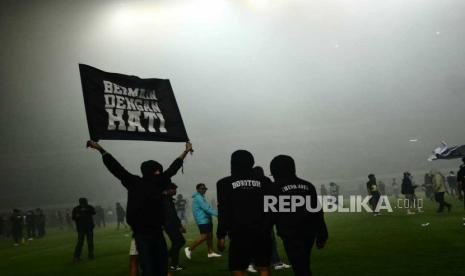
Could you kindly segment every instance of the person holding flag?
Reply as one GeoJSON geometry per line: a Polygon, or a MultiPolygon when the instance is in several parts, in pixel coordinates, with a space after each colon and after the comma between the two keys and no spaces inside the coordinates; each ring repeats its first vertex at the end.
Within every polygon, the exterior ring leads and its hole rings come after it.
{"type": "Polygon", "coordinates": [[[146,161],[141,164],[141,169],[142,177],[130,173],[110,154],[101,147],[97,142],[91,140],[86,144],[90,147],[98,151],[102,154],[103,163],[112,174],[121,181],[122,185],[128,190],[126,221],[132,228],[142,270],[142,276],[159,275],[167,275],[168,271],[168,254],[166,242],[163,234],[162,227],[165,223],[164,219],[165,218],[162,199],[163,192],[171,182],[171,179],[183,165],[183,161],[189,152],[193,151],[191,142],[186,142],[185,149],[177,159],[172,163],[168,169],[164,170],[162,165],[156,161],[152,160],[146,161]]]}

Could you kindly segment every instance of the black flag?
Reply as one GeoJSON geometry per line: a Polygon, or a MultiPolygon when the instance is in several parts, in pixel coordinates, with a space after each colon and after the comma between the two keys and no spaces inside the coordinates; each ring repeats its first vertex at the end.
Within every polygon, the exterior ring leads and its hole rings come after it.
{"type": "Polygon", "coordinates": [[[105,72],[87,65],[79,64],[83,94],[90,136],[92,140],[97,141],[101,139],[116,140],[142,140],[176,142],[185,142],[189,140],[183,122],[169,79],[144,79],[134,76],[105,72]]]}

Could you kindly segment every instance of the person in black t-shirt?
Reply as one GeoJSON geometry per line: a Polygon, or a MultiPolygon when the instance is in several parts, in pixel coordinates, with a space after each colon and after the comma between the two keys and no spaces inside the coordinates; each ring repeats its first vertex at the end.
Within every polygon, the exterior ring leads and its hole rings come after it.
{"type": "Polygon", "coordinates": [[[84,239],[85,238],[87,239],[88,251],[88,258],[93,260],[94,256],[94,251],[93,234],[94,224],[93,217],[96,213],[94,207],[88,204],[87,198],[79,198],[79,205],[73,208],[72,213],[72,219],[75,221],[76,229],[78,233],[78,240],[75,248],[74,255],[74,261],[76,262],[80,261],[84,239]]]}

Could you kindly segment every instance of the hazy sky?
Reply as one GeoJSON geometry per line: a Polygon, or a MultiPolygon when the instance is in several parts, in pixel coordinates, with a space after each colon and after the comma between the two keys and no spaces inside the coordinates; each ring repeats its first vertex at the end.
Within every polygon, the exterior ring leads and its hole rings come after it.
{"type": "MultiPolygon", "coordinates": [[[[111,72],[170,79],[187,129],[196,151],[185,163],[185,173],[174,178],[183,193],[191,193],[196,183],[203,182],[213,189],[217,180],[229,173],[229,155],[238,148],[249,149],[268,173],[269,162],[276,154],[289,154],[295,158],[299,175],[318,184],[334,179],[357,179],[372,172],[380,175],[399,174],[406,170],[414,171],[458,166],[459,161],[426,162],[429,152],[443,140],[453,144],[465,143],[465,28],[465,1],[461,0],[267,0],[73,1],[13,1],[0,1],[0,124],[2,128],[0,139],[0,209],[21,206],[74,203],[79,196],[87,196],[92,203],[108,203],[125,198],[125,190],[105,169],[98,154],[84,148],[88,133],[77,63],[84,63],[111,72]]],[[[101,141],[102,145],[132,172],[139,173],[139,165],[143,160],[156,159],[166,166],[183,151],[184,144],[134,141],[101,141]]]]}

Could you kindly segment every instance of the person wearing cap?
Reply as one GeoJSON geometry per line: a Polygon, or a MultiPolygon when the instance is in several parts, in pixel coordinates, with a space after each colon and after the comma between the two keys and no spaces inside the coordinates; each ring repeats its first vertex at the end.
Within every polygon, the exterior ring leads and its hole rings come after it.
{"type": "Polygon", "coordinates": [[[310,199],[309,203],[313,211],[308,211],[304,205],[296,208],[295,212],[287,212],[277,213],[275,220],[278,234],[283,241],[285,250],[295,275],[302,276],[308,276],[312,275],[310,258],[313,245],[315,243],[318,249],[324,248],[328,238],[328,233],[322,208],[317,208],[319,205],[316,190],[312,183],[297,177],[296,172],[295,163],[291,156],[280,155],[273,158],[270,164],[270,170],[275,182],[273,184],[274,194],[279,197],[283,196],[288,197],[297,196],[310,199]]]}
{"type": "Polygon", "coordinates": [[[87,198],[79,198],[79,205],[72,209],[72,218],[75,222],[78,235],[78,240],[75,248],[74,255],[74,261],[79,263],[82,250],[85,237],[87,239],[88,253],[88,258],[93,260],[94,256],[94,245],[93,234],[94,224],[93,217],[96,213],[94,207],[88,204],[87,198]]]}
{"type": "Polygon", "coordinates": [[[167,186],[171,183],[171,179],[180,169],[187,154],[192,151],[192,144],[187,141],[184,152],[173,162],[167,170],[163,170],[163,166],[159,162],[152,160],[143,162],[140,167],[142,176],[135,175],[128,172],[112,155],[107,152],[96,142],[92,141],[88,141],[88,146],[98,151],[102,154],[103,163],[112,174],[121,181],[121,184],[127,189],[128,193],[126,213],[126,220],[132,229],[138,254],[143,276],[160,275],[167,275],[168,271],[168,254],[167,247],[162,228],[165,222],[165,216],[163,208],[162,195],[167,186]]]}
{"type": "Polygon", "coordinates": [[[221,255],[214,252],[213,247],[212,233],[213,229],[212,216],[218,216],[218,212],[214,208],[213,209],[205,198],[205,194],[208,189],[204,183],[200,183],[196,185],[196,192],[193,193],[192,210],[195,221],[199,229],[200,237],[196,240],[189,246],[185,248],[185,253],[187,258],[190,259],[192,258],[192,253],[198,246],[204,242],[208,243],[207,244],[207,257],[210,258],[221,257],[221,255]]]}
{"type": "Polygon", "coordinates": [[[269,213],[264,213],[264,196],[271,194],[271,185],[270,181],[256,174],[253,169],[254,163],[254,157],[249,151],[243,150],[237,150],[231,154],[231,175],[221,179],[217,183],[218,217],[218,226],[217,230],[218,248],[222,252],[225,248],[225,238],[229,237],[229,254],[228,267],[233,275],[245,275],[247,269],[252,262],[261,276],[269,275],[271,259],[272,249],[271,227],[272,225],[269,213]]]}
{"type": "Polygon", "coordinates": [[[176,209],[173,196],[175,196],[177,192],[177,185],[173,183],[170,183],[165,191],[164,199],[163,200],[165,212],[166,219],[164,229],[167,235],[171,242],[171,247],[169,250],[169,258],[171,262],[170,269],[176,271],[184,270],[184,267],[179,265],[179,253],[180,249],[184,246],[186,242],[183,235],[186,231],[179,218],[176,209]]]}

